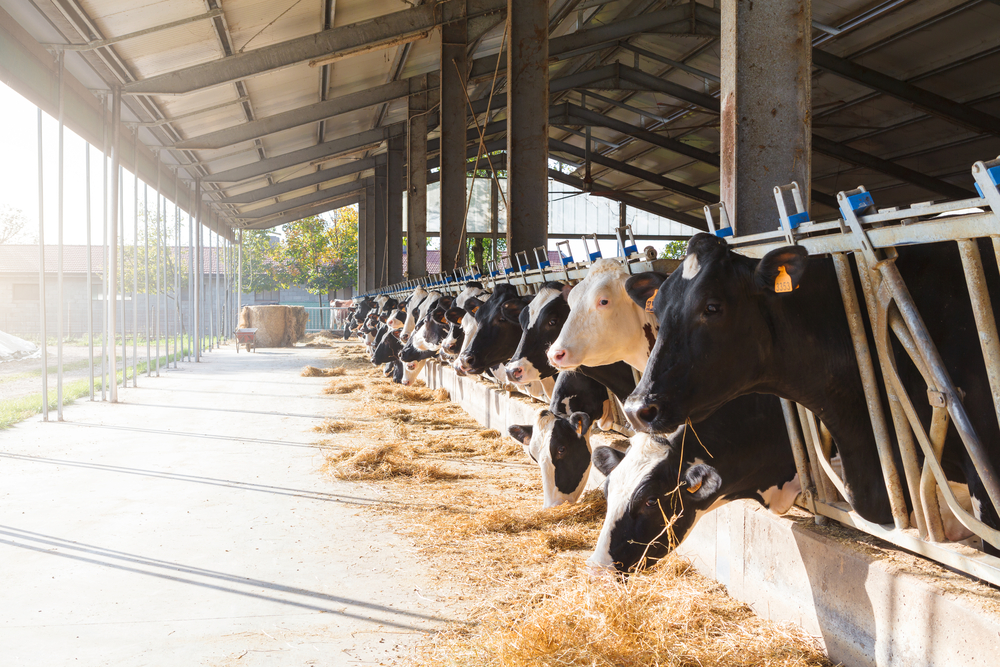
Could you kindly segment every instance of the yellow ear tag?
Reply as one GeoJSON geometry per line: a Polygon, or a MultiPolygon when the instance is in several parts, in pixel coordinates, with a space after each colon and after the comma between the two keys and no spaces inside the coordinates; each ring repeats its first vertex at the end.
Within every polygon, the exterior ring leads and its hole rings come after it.
{"type": "Polygon", "coordinates": [[[583,435],[583,423],[578,421],[575,429],[578,437],[582,437],[583,435]]]}
{"type": "Polygon", "coordinates": [[[775,284],[774,289],[775,293],[784,293],[791,292],[793,289],[791,277],[788,274],[784,266],[780,266],[778,275],[775,279],[775,284]]]}
{"type": "Polygon", "coordinates": [[[688,486],[687,491],[690,493],[694,493],[698,491],[701,487],[702,485],[702,481],[700,481],[695,485],[688,486]]]}
{"type": "Polygon", "coordinates": [[[653,303],[656,296],[658,292],[658,288],[653,293],[647,300],[645,306],[645,312],[652,313],[654,312],[653,303]]]}

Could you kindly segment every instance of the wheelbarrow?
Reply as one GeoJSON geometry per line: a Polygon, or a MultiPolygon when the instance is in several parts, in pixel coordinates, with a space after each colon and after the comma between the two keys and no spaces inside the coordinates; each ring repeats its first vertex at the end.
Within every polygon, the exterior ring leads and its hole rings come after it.
{"type": "Polygon", "coordinates": [[[235,331],[237,342],[237,354],[241,345],[245,345],[247,352],[254,351],[256,350],[256,336],[257,328],[240,328],[235,331]]]}

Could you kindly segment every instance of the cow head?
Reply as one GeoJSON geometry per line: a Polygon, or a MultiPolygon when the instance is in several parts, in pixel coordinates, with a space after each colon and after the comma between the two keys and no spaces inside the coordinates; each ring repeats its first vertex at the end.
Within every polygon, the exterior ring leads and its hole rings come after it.
{"type": "MultiPolygon", "coordinates": [[[[770,251],[760,262],[730,252],[725,241],[707,233],[693,236],[681,268],[665,279],[660,274],[638,274],[628,281],[628,291],[636,303],[650,303],[660,323],[660,332],[642,378],[625,405],[626,414],[638,430],[660,433],[671,432],[687,420],[701,421],[731,399],[751,391],[774,389],[761,384],[776,359],[774,301],[784,297],[775,291],[776,278],[787,279],[790,290],[798,287],[807,263],[807,252],[799,246],[785,247],[770,251]]],[[[807,341],[787,341],[791,345],[804,345],[807,341]]]]}
{"type": "Polygon", "coordinates": [[[382,338],[380,342],[376,347],[372,357],[372,363],[376,364],[383,364],[387,362],[396,360],[402,347],[402,343],[399,339],[399,330],[389,330],[382,338]]]}
{"type": "Polygon", "coordinates": [[[521,311],[527,304],[513,285],[501,284],[475,314],[477,329],[475,334],[458,358],[464,373],[479,374],[489,368],[506,362],[515,349],[521,334],[520,317],[521,311]]]}
{"type": "Polygon", "coordinates": [[[591,468],[591,451],[589,441],[591,418],[586,412],[574,412],[568,419],[558,416],[547,410],[540,410],[533,425],[514,425],[509,428],[510,435],[524,446],[526,453],[538,464],[541,471],[543,492],[543,508],[549,508],[562,504],[576,502],[586,486],[591,468]]]}
{"type": "Polygon", "coordinates": [[[532,300],[528,307],[521,311],[520,321],[523,331],[519,344],[506,366],[507,379],[520,385],[552,376],[557,372],[549,363],[546,354],[549,348],[558,336],[571,311],[565,297],[572,288],[559,282],[549,282],[542,287],[532,300]]]}
{"type": "Polygon", "coordinates": [[[655,342],[657,324],[651,313],[647,313],[633,302],[626,292],[625,285],[629,275],[616,260],[600,259],[593,263],[587,276],[568,293],[570,313],[559,335],[547,352],[548,361],[558,370],[571,370],[580,366],[603,366],[623,360],[641,371],[655,342]]]}
{"type": "Polygon", "coordinates": [[[716,469],[696,458],[682,461],[682,429],[668,437],[638,434],[632,438],[629,450],[625,454],[607,447],[598,447],[593,454],[593,463],[606,477],[607,514],[594,552],[588,560],[589,565],[627,572],[655,563],[679,544],[694,526],[698,518],[718,500],[722,481],[716,469]]]}

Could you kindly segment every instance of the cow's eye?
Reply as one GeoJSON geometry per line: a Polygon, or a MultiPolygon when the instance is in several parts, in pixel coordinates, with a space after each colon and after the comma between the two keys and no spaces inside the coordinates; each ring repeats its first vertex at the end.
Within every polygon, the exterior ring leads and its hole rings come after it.
{"type": "Polygon", "coordinates": [[[603,298],[599,300],[599,305],[602,306],[606,306],[609,304],[609,300],[605,298],[603,298]]]}
{"type": "Polygon", "coordinates": [[[705,314],[711,315],[718,314],[721,310],[721,305],[716,303],[710,303],[705,306],[705,314]]]}
{"type": "Polygon", "coordinates": [[[565,454],[566,448],[565,446],[559,446],[557,449],[556,453],[556,457],[558,458],[562,458],[565,454]]]}
{"type": "Polygon", "coordinates": [[[548,322],[548,326],[553,327],[557,325],[557,321],[556,319],[552,319],[548,322]]]}
{"type": "Polygon", "coordinates": [[[657,505],[658,501],[658,499],[654,496],[652,496],[646,499],[645,503],[646,507],[653,507],[657,505]]]}

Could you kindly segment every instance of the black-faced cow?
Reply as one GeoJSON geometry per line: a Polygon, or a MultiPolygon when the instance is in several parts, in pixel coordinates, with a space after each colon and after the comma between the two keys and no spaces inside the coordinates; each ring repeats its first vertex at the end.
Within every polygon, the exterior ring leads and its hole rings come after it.
{"type": "MultiPolygon", "coordinates": [[[[892,520],[854,350],[831,259],[808,257],[801,247],[779,248],[758,261],[731,252],[723,240],[702,233],[692,238],[683,267],[659,286],[646,286],[662,329],[647,370],[625,408],[641,429],[660,432],[674,428],[689,418],[702,419],[735,397],[752,392],[768,392],[797,402],[814,412],[831,431],[841,456],[848,503],[864,518],[882,524],[892,520]],[[795,289],[785,294],[775,293],[775,277],[787,273],[795,289]]],[[[969,300],[956,297],[966,283],[955,244],[900,247],[896,264],[909,289],[954,383],[965,391],[964,403],[978,435],[987,446],[994,469],[1000,469],[1000,435],[982,359],[978,357],[979,341],[969,300]]],[[[951,427],[945,442],[943,466],[968,484],[975,514],[991,527],[1000,524],[976,470],[951,427]]],[[[901,377],[911,396],[923,394],[927,386],[908,360],[897,354],[901,377]]],[[[995,311],[1000,284],[988,241],[980,244],[995,311]]],[[[927,419],[930,407],[918,400],[916,409],[927,419]]]]}
{"type": "Polygon", "coordinates": [[[606,448],[594,449],[593,464],[607,476],[606,492],[608,509],[595,551],[587,562],[593,566],[616,569],[625,572],[654,563],[682,541],[704,514],[732,500],[746,498],[757,500],[778,514],[786,512],[794,502],[800,488],[782,414],[776,396],[753,394],[728,403],[709,419],[692,427],[684,425],[671,435],[639,433],[631,438],[631,446],[625,454],[606,448]]]}
{"type": "Polygon", "coordinates": [[[459,357],[459,362],[463,371],[470,374],[479,374],[509,360],[517,345],[522,332],[519,319],[522,310],[528,303],[528,299],[519,296],[515,286],[507,284],[500,284],[474,315],[477,324],[476,330],[459,357]]]}
{"type": "Polygon", "coordinates": [[[559,334],[570,313],[570,308],[565,298],[571,288],[561,282],[550,282],[543,285],[527,307],[521,311],[520,322],[522,329],[522,336],[509,362],[505,365],[507,377],[512,383],[524,384],[553,376],[557,371],[548,361],[546,353],[559,334]]]}

